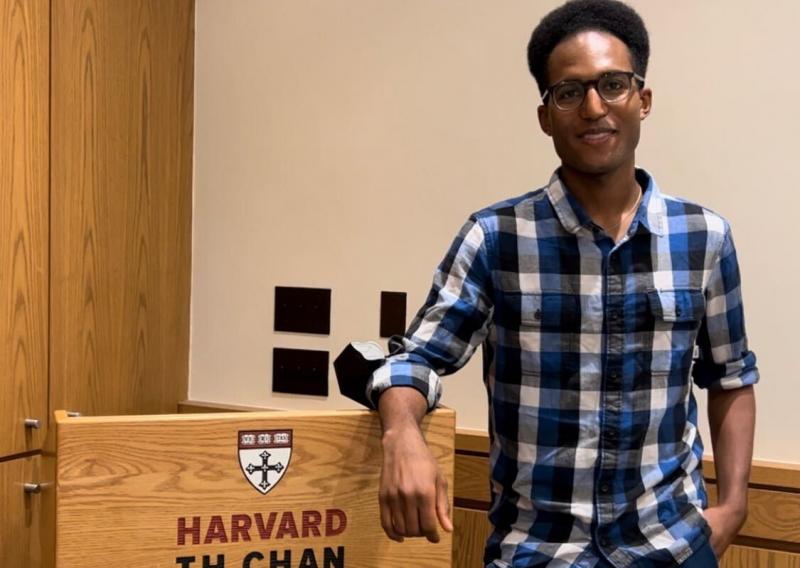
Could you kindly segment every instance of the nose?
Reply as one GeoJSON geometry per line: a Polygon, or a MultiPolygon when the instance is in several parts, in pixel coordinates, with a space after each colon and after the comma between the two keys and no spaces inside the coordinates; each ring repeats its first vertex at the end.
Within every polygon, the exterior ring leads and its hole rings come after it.
{"type": "Polygon", "coordinates": [[[593,84],[587,88],[583,102],[581,106],[581,116],[589,120],[596,120],[606,115],[608,111],[608,107],[605,101],[600,96],[595,86],[593,84]]]}

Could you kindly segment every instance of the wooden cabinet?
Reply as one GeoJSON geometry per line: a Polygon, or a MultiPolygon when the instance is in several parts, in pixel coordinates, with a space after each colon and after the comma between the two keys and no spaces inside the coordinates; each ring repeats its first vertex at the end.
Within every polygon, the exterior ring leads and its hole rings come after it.
{"type": "Polygon", "coordinates": [[[47,429],[54,409],[74,410],[88,415],[172,413],[187,393],[188,371],[194,36],[194,0],[0,0],[0,566],[34,568],[52,565],[54,535],[53,436],[47,429]],[[24,494],[23,483],[42,483],[41,494],[24,494]]]}
{"type": "Polygon", "coordinates": [[[46,547],[42,546],[42,493],[24,493],[25,483],[38,484],[42,479],[40,450],[45,439],[48,417],[49,155],[49,0],[0,0],[0,172],[0,566],[38,568],[47,556],[46,547]]]}
{"type": "Polygon", "coordinates": [[[25,492],[25,483],[36,484],[41,482],[41,456],[35,455],[0,462],[0,567],[38,568],[43,565],[43,556],[47,554],[43,545],[41,528],[44,493],[25,492]]]}
{"type": "Polygon", "coordinates": [[[49,2],[45,0],[0,0],[0,159],[0,458],[40,448],[47,423],[48,316],[49,124],[49,2]],[[26,419],[39,420],[39,429],[24,426],[26,419]]]}
{"type": "Polygon", "coordinates": [[[488,520],[486,511],[461,507],[454,507],[452,517],[454,525],[453,544],[453,566],[461,568],[484,568],[483,560],[485,543],[491,532],[491,526],[488,520]]]}
{"type": "Polygon", "coordinates": [[[140,414],[176,412],[178,401],[186,397],[188,371],[193,93],[194,10],[192,1],[134,0],[52,0],[51,258],[50,391],[52,409],[76,410],[86,415],[140,414]]]}

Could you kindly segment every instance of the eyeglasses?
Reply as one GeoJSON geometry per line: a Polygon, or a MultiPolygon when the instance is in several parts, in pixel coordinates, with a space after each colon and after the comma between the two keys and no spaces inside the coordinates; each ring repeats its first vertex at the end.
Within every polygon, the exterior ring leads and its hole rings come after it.
{"type": "Polygon", "coordinates": [[[634,78],[638,81],[640,86],[644,86],[644,78],[634,72],[612,71],[603,74],[597,79],[585,81],[571,80],[563,81],[547,88],[542,97],[546,105],[549,96],[552,99],[556,108],[563,111],[569,111],[580,107],[584,100],[589,87],[593,86],[602,100],[608,103],[616,103],[625,99],[631,94],[634,78]]]}

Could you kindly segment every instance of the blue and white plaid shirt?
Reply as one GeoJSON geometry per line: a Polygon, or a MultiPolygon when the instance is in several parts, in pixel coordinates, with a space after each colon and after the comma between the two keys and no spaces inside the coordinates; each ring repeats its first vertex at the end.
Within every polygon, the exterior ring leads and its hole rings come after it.
{"type": "Polygon", "coordinates": [[[433,409],[441,395],[440,377],[463,367],[478,346],[483,344],[484,378],[488,391],[492,504],[488,515],[494,528],[486,547],[485,565],[495,568],[546,566],[595,566],[601,554],[617,567],[629,567],[644,559],[663,566],[681,563],[703,544],[710,532],[701,512],[708,504],[700,466],[704,448],[697,427],[697,408],[689,376],[699,388],[734,389],[758,382],[754,354],[748,350],[743,318],[738,265],[729,226],[721,216],[692,203],[662,194],[647,172],[636,169],[636,179],[644,190],[642,201],[625,237],[616,244],[591,220],[555,173],[547,187],[476,212],[465,224],[436,273],[430,294],[404,336],[391,339],[392,356],[372,376],[367,391],[373,402],[390,386],[412,386],[420,391],[433,409]]]}

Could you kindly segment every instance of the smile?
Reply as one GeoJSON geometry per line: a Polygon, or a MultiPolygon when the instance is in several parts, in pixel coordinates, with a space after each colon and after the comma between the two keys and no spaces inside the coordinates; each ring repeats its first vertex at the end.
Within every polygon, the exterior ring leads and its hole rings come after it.
{"type": "Polygon", "coordinates": [[[603,129],[601,130],[594,130],[583,133],[578,137],[584,142],[590,144],[599,144],[609,140],[616,135],[616,131],[611,129],[603,129]]]}

